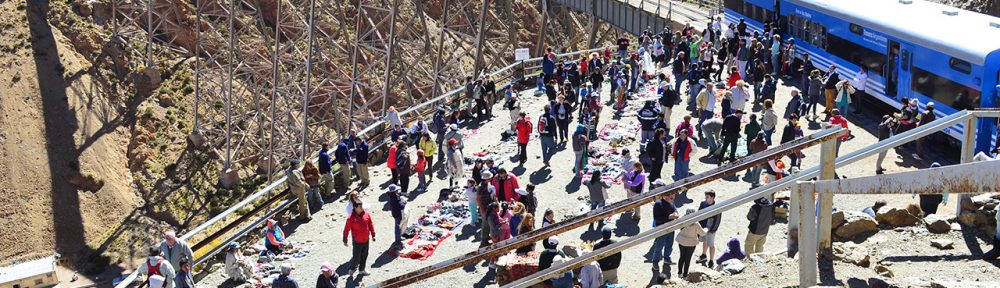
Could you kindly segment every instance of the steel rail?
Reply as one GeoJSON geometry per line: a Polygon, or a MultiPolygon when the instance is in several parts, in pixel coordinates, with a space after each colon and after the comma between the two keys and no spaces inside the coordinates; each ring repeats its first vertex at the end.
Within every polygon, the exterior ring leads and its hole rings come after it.
{"type": "Polygon", "coordinates": [[[676,181],[668,185],[589,212],[518,236],[499,243],[470,252],[381,282],[369,287],[398,287],[413,283],[457,268],[467,266],[488,258],[495,257],[516,249],[564,232],[590,224],[615,214],[619,214],[650,203],[666,194],[675,194],[703,184],[711,182],[782,157],[792,152],[796,152],[842,135],[847,130],[837,127],[824,130],[749,156],[733,163],[676,181]]]}

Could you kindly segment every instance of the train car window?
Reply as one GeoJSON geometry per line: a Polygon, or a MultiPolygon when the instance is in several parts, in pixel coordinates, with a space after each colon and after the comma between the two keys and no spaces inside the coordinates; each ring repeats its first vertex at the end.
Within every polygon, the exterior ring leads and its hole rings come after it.
{"type": "Polygon", "coordinates": [[[949,61],[949,66],[953,69],[964,74],[970,74],[971,72],[971,65],[969,62],[959,59],[952,57],[949,61]]]}
{"type": "Polygon", "coordinates": [[[800,17],[796,15],[790,15],[788,18],[788,32],[795,38],[802,40],[820,49],[826,49],[827,43],[827,35],[826,28],[818,22],[814,22],[808,19],[800,17]]]}
{"type": "Polygon", "coordinates": [[[886,63],[886,55],[855,43],[832,34],[829,34],[827,38],[827,51],[835,56],[859,66],[864,66],[868,68],[869,74],[877,74],[881,75],[883,67],[886,63]]]}
{"type": "Polygon", "coordinates": [[[863,29],[860,25],[852,23],[850,25],[850,31],[855,34],[859,35],[863,35],[863,29]]]}
{"type": "Polygon", "coordinates": [[[911,89],[933,99],[936,102],[947,105],[959,110],[978,108],[980,103],[981,92],[975,88],[969,87],[928,71],[922,69],[918,67],[912,67],[912,71],[911,89]]]}
{"type": "Polygon", "coordinates": [[[744,14],[744,1],[742,0],[725,0],[724,3],[725,8],[732,10],[736,13],[740,14],[744,14]]]}

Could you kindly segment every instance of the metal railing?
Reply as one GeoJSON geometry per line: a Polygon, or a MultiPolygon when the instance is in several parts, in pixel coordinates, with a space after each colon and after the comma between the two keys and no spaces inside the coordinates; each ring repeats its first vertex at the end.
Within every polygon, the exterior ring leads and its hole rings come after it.
{"type": "MultiPolygon", "coordinates": [[[[270,195],[286,182],[287,177],[282,176],[255,193],[238,202],[212,218],[180,236],[179,239],[186,241],[220,223],[248,205],[258,202],[266,195],[270,195]]],[[[442,104],[448,104],[459,107],[465,107],[464,87],[460,87],[406,109],[399,113],[400,117],[412,121],[416,119],[427,119],[432,115],[436,106],[442,104]]],[[[501,91],[531,75],[523,74],[517,74],[541,67],[542,56],[525,60],[518,61],[489,73],[490,77],[503,83],[496,88],[501,91]]],[[[297,200],[293,198],[284,201],[261,217],[250,223],[223,241],[221,245],[210,247],[209,252],[199,256],[193,261],[196,265],[204,262],[220,252],[227,243],[243,237],[258,228],[268,219],[290,207],[297,200]]],[[[383,147],[388,142],[385,134],[389,130],[386,124],[387,120],[383,118],[357,132],[359,136],[367,136],[375,144],[370,147],[371,150],[377,150],[383,147]]],[[[200,248],[208,246],[223,235],[235,228],[249,216],[265,210],[262,205],[220,230],[215,232],[209,237],[192,246],[200,248]]],[[[570,57],[602,51],[604,47],[565,53],[555,55],[561,59],[576,59],[570,57]]],[[[134,271],[115,287],[120,288],[130,287],[139,275],[134,271]]],[[[283,191],[271,197],[271,200],[285,196],[289,192],[283,191]]],[[[266,201],[265,204],[273,205],[273,201],[266,201]]]]}
{"type": "MultiPolygon", "coordinates": [[[[993,118],[1000,117],[1000,110],[976,110],[972,111],[961,111],[937,120],[928,124],[894,136],[870,146],[840,157],[834,157],[836,150],[836,137],[822,137],[821,165],[753,189],[748,192],[734,198],[719,202],[711,207],[680,218],[632,237],[572,259],[511,283],[503,287],[527,287],[558,275],[568,270],[577,268],[663,235],[729,210],[738,206],[789,188],[798,183],[818,176],[822,179],[831,179],[835,168],[850,164],[942,130],[954,125],[963,124],[973,128],[977,118],[986,117],[993,118]]],[[[832,197],[824,197],[830,193],[820,195],[819,202],[819,223],[811,222],[811,225],[802,225],[809,220],[798,216],[801,207],[808,209],[807,214],[815,216],[815,207],[812,202],[800,201],[801,196],[792,193],[789,227],[789,233],[798,233],[800,240],[812,234],[813,239],[820,238],[819,244],[822,248],[830,246],[830,228],[832,221],[832,197]]],[[[800,280],[800,286],[806,287],[815,285],[816,257],[803,256],[817,254],[814,248],[812,251],[798,251],[803,254],[799,258],[811,262],[800,264],[800,269],[811,269],[800,271],[800,275],[812,275],[812,282],[800,280]]],[[[962,159],[965,163],[972,156],[974,139],[968,136],[963,141],[962,159]]],[[[661,194],[672,190],[669,186],[649,193],[661,194]]],[[[834,131],[828,129],[812,135],[832,132],[840,136],[841,128],[834,131]]],[[[799,247],[805,242],[811,243],[815,247],[817,240],[808,241],[802,240],[799,247]]],[[[767,151],[789,149],[783,145],[767,151]]],[[[966,135],[975,135],[972,131],[966,135]]]]}

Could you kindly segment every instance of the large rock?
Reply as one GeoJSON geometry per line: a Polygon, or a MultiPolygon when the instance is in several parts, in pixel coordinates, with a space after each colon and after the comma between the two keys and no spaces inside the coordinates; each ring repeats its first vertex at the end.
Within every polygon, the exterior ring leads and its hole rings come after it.
{"type": "Polygon", "coordinates": [[[695,265],[697,266],[691,267],[691,270],[686,278],[687,281],[693,283],[697,283],[709,281],[720,278],[721,277],[721,273],[713,270],[695,265]]]}
{"type": "Polygon", "coordinates": [[[984,226],[995,225],[995,221],[987,211],[979,210],[974,211],[963,211],[959,214],[958,218],[958,222],[966,226],[984,226]]]}
{"type": "Polygon", "coordinates": [[[975,208],[980,208],[986,210],[991,210],[995,209],[998,204],[1000,204],[1000,193],[986,193],[984,194],[978,195],[971,198],[975,208]]]}
{"type": "Polygon", "coordinates": [[[954,243],[952,240],[940,239],[934,239],[930,241],[931,246],[943,250],[947,250],[954,249],[954,243]]]}
{"type": "Polygon", "coordinates": [[[861,246],[852,242],[838,242],[833,245],[833,259],[847,263],[854,264],[861,267],[869,267],[871,264],[871,256],[868,252],[866,247],[861,246]]]}
{"type": "Polygon", "coordinates": [[[858,236],[870,233],[874,233],[879,230],[878,225],[873,219],[862,213],[847,211],[837,211],[832,218],[837,219],[839,213],[841,218],[841,225],[834,225],[835,227],[840,226],[834,230],[834,234],[841,239],[852,239],[858,236]]]}
{"type": "Polygon", "coordinates": [[[875,277],[873,277],[868,279],[868,283],[867,283],[869,288],[898,288],[901,287],[897,284],[893,282],[887,281],[881,278],[875,277]]]}
{"type": "Polygon", "coordinates": [[[745,266],[740,259],[730,259],[720,264],[720,270],[729,274],[733,275],[741,273],[745,268],[745,266]]]}
{"type": "Polygon", "coordinates": [[[927,230],[932,233],[941,234],[951,231],[951,226],[948,221],[951,217],[950,215],[936,214],[932,214],[923,219],[926,224],[927,230]]]}
{"type": "Polygon", "coordinates": [[[920,218],[919,218],[907,210],[899,208],[886,206],[879,209],[876,214],[876,220],[881,224],[885,224],[894,227],[913,226],[920,222],[920,218]]]}
{"type": "Polygon", "coordinates": [[[843,210],[838,210],[832,214],[832,229],[836,229],[842,225],[845,221],[845,217],[844,212],[843,210]]]}

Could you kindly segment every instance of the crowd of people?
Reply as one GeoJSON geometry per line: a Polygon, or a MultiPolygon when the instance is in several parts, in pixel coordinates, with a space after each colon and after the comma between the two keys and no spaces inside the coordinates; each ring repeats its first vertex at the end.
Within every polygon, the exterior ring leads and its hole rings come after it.
{"type": "MultiPolygon", "coordinates": [[[[394,106],[388,109],[385,121],[390,128],[385,166],[391,174],[386,193],[395,228],[393,249],[399,249],[409,193],[424,191],[442,172],[450,190],[463,192],[472,215],[468,224],[477,228],[481,248],[556,223],[555,213],[535,197],[536,186],[519,181],[518,176],[490,160],[473,160],[470,171],[466,171],[462,122],[492,118],[494,103],[510,112],[509,138],[516,143],[517,153],[511,161],[522,167],[530,160],[527,147],[538,140],[543,167],[550,167],[558,145],[571,143],[574,165],[564,165],[589,192],[590,209],[602,209],[618,189],[603,180],[600,170],[593,171],[588,181],[582,180],[599,122],[601,113],[607,105],[619,118],[629,106],[639,106],[635,114],[639,123],[638,149],[621,148],[623,175],[610,175],[622,178],[622,198],[633,197],[667,185],[666,174],[674,181],[690,177],[690,162],[702,154],[721,165],[804,136],[803,126],[811,123],[851,129],[844,113],[851,109],[860,114],[868,74],[863,66],[853,79],[846,79],[834,65],[821,72],[804,53],[800,65],[796,65],[794,39],[783,40],[767,23],[763,33],[748,31],[743,20],[726,26],[716,17],[700,32],[690,25],[679,31],[645,32],[634,38],[622,36],[613,47],[575,59],[559,59],[552,48],[546,50],[535,88],[549,103],[536,112],[522,107],[521,92],[509,87],[498,96],[496,84],[488,77],[468,78],[466,89],[467,107],[438,106],[429,124],[420,119],[407,127],[394,106]],[[776,110],[777,80],[799,83],[780,118],[776,110]],[[686,110],[681,123],[671,123],[672,115],[686,110]],[[656,87],[654,98],[643,98],[648,87],[656,87]],[[775,143],[772,139],[780,127],[782,136],[775,143]],[[410,186],[410,177],[417,177],[417,186],[410,186]],[[672,172],[663,169],[672,160],[672,172]],[[534,215],[543,210],[540,221],[534,215]]],[[[786,204],[783,198],[763,197],[755,201],[746,217],[750,223],[744,239],[730,238],[717,257],[715,238],[724,218],[720,214],[656,238],[651,251],[652,270],[660,277],[669,278],[675,241],[680,252],[676,275],[686,278],[692,261],[712,269],[728,259],[742,259],[748,254],[762,252],[775,208],[786,204]],[[699,257],[693,257],[698,246],[702,246],[699,257]]],[[[359,190],[370,186],[368,140],[351,130],[334,146],[322,145],[317,162],[290,160],[286,175],[289,189],[297,200],[297,216],[304,221],[334,193],[345,195],[355,180],[359,190]]],[[[377,239],[369,207],[356,192],[350,192],[342,243],[352,246],[349,276],[365,276],[370,243],[377,239]]],[[[190,248],[170,233],[142,268],[148,274],[164,275],[179,287],[184,287],[182,258],[191,256],[190,248]]],[[[577,276],[570,271],[546,282],[556,287],[602,287],[606,283],[617,283],[620,253],[586,265],[577,276]]],[[[879,140],[934,121],[933,102],[920,112],[918,100],[905,100],[901,112],[884,116],[878,128],[879,140]]],[[[754,187],[783,178],[801,167],[802,152],[794,152],[748,170],[744,178],[754,187]]],[[[674,194],[663,195],[650,206],[654,227],[666,224],[698,210],[709,209],[717,202],[715,191],[706,191],[698,207],[676,207],[674,194]]],[[[226,272],[234,280],[248,280],[250,268],[234,242],[227,253],[226,272]]],[[[555,236],[542,241],[538,270],[543,270],[566,259],[555,236]]],[[[289,245],[276,220],[268,221],[264,245],[274,254],[289,245]]],[[[329,263],[322,265],[317,287],[335,287],[338,277],[329,263]]],[[[599,249],[614,243],[612,228],[597,222],[602,237],[593,248],[599,249]]],[[[282,266],[282,275],[274,286],[289,285],[291,267],[282,266]]],[[[878,156],[875,173],[884,173],[885,151],[878,156]]],[[[634,222],[642,219],[639,207],[627,213],[634,222]]],[[[912,157],[919,160],[924,150],[918,140],[912,157]]],[[[849,133],[837,138],[837,148],[854,137],[849,133]]],[[[533,244],[516,250],[520,254],[536,250],[533,244]]]]}

